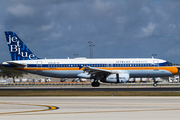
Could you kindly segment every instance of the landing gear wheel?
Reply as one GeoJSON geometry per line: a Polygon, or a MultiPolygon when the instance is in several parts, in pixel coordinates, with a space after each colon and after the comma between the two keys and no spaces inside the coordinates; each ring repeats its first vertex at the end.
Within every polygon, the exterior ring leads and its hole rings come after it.
{"type": "Polygon", "coordinates": [[[100,83],[98,82],[93,82],[91,83],[92,87],[99,87],[100,85],[100,83]]]}

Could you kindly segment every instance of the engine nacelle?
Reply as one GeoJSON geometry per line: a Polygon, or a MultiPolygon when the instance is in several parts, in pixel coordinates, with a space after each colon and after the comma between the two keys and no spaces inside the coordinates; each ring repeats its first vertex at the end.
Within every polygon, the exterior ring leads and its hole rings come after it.
{"type": "Polygon", "coordinates": [[[110,74],[108,77],[101,80],[102,82],[113,83],[126,83],[129,79],[129,74],[127,73],[123,73],[119,74],[110,74]]]}

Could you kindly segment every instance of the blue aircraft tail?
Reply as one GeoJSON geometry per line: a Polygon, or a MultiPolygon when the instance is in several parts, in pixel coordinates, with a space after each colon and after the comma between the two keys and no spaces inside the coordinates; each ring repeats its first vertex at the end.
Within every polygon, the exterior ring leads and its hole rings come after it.
{"type": "Polygon", "coordinates": [[[11,58],[13,61],[20,60],[27,60],[40,59],[34,55],[28,48],[15,33],[11,31],[5,31],[5,35],[6,37],[9,50],[11,57],[11,58]]]}

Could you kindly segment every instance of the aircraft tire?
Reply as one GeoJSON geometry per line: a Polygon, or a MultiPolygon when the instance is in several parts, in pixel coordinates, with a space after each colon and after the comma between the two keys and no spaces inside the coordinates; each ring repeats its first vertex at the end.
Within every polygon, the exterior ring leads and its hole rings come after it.
{"type": "Polygon", "coordinates": [[[92,87],[99,87],[100,85],[100,83],[98,82],[93,82],[91,83],[92,87]]]}

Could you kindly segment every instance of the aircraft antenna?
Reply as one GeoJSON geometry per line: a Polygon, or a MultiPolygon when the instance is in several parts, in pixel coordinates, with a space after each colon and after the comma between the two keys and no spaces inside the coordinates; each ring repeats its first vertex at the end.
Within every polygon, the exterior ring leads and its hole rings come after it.
{"type": "Polygon", "coordinates": [[[156,54],[152,54],[152,59],[156,58],[154,57],[158,55],[156,54]]]}

